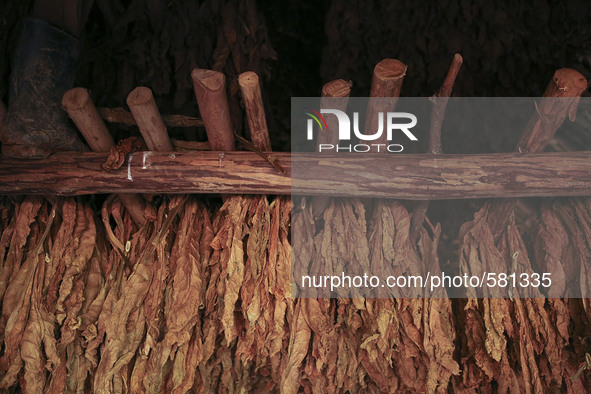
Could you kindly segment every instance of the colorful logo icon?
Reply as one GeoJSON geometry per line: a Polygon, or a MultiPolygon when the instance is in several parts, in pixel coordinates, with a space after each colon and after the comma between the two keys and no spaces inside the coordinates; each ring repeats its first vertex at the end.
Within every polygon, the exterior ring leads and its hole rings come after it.
{"type": "Polygon", "coordinates": [[[306,111],[310,111],[304,113],[309,116],[317,123],[320,128],[321,131],[325,129],[328,130],[328,127],[326,121],[322,115],[317,111],[311,108],[307,108],[306,111]]]}

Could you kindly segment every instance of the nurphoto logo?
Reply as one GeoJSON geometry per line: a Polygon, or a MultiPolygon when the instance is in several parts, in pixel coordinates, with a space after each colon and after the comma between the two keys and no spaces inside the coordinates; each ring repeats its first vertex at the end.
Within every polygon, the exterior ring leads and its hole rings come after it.
{"type": "Polygon", "coordinates": [[[320,109],[319,112],[312,109],[309,109],[304,113],[310,117],[307,121],[307,140],[313,140],[313,136],[314,122],[318,125],[320,132],[329,132],[328,125],[323,114],[331,115],[335,116],[338,123],[338,133],[339,145],[323,143],[319,145],[319,152],[333,151],[336,152],[379,152],[383,150],[395,153],[402,152],[404,148],[401,144],[369,143],[371,141],[378,141],[386,131],[387,141],[391,141],[395,132],[402,132],[410,141],[418,141],[415,135],[409,130],[417,125],[417,119],[415,115],[407,112],[378,112],[378,123],[377,131],[371,134],[365,132],[361,132],[359,128],[359,112],[353,112],[353,122],[351,122],[349,115],[341,110],[333,109],[320,109]],[[361,143],[357,144],[346,143],[351,141],[352,136],[351,129],[354,135],[361,143]],[[386,122],[383,121],[385,116],[386,122]],[[364,144],[363,141],[369,142],[364,144]]]}

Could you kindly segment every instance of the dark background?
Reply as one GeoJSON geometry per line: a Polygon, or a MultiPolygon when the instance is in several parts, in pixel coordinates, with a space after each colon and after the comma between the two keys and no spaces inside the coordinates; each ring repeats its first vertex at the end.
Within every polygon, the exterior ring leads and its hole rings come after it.
{"type": "MultiPolygon", "coordinates": [[[[332,1],[321,0],[257,1],[163,1],[96,0],[82,38],[84,44],[77,74],[77,85],[90,88],[97,106],[124,107],[127,94],[137,86],[144,85],[153,89],[162,113],[198,115],[189,73],[193,67],[211,68],[215,66],[226,74],[236,127],[241,132],[244,127],[236,78],[242,71],[253,70],[261,75],[274,147],[279,150],[289,149],[289,104],[291,96],[318,96],[323,83],[339,78],[353,81],[353,96],[368,95],[373,67],[384,58],[397,58],[409,66],[402,90],[402,96],[429,96],[438,90],[454,53],[460,52],[465,60],[455,85],[454,96],[540,96],[555,70],[566,66],[575,67],[589,76],[588,68],[591,57],[591,3],[587,1],[523,1],[444,0],[434,2],[398,1],[332,1]]],[[[12,56],[21,21],[30,11],[32,1],[5,0],[1,3],[0,68],[0,97],[7,103],[7,86],[12,56]]],[[[470,137],[475,152],[511,150],[514,142],[503,137],[475,135],[470,137]]],[[[183,130],[184,138],[198,138],[203,134],[196,130],[183,130]]],[[[112,131],[123,135],[134,131],[115,126],[112,131]]]]}
{"type": "MultiPolygon", "coordinates": [[[[196,67],[216,69],[225,73],[234,126],[238,132],[247,135],[237,80],[239,73],[249,70],[257,71],[261,79],[272,143],[275,150],[289,150],[290,98],[300,96],[319,96],[323,83],[339,78],[353,81],[352,96],[368,96],[373,66],[384,58],[396,58],[409,65],[402,89],[402,96],[429,96],[439,90],[454,53],[459,52],[465,59],[452,93],[457,96],[540,96],[557,68],[574,67],[588,77],[591,60],[591,1],[455,0],[420,2],[409,0],[384,1],[268,0],[144,1],[96,0],[81,40],[83,47],[77,72],[77,86],[88,87],[98,107],[124,107],[127,94],[139,85],[151,87],[162,114],[199,115],[189,73],[196,67]]],[[[29,14],[32,1],[4,0],[0,5],[0,96],[7,104],[10,66],[22,19],[29,14]]],[[[502,129],[487,133],[476,131],[471,134],[443,135],[443,151],[471,153],[511,151],[519,136],[505,134],[502,129]]],[[[470,219],[481,203],[477,201],[431,203],[429,214],[433,220],[444,223],[444,237],[455,238],[461,224],[470,219]]],[[[206,138],[202,129],[169,129],[175,138],[198,140],[206,138]]],[[[116,139],[138,134],[135,128],[111,123],[110,128],[116,139]]],[[[588,132],[584,130],[575,137],[559,134],[559,138],[575,138],[571,146],[581,149],[589,147],[588,132]]]]}

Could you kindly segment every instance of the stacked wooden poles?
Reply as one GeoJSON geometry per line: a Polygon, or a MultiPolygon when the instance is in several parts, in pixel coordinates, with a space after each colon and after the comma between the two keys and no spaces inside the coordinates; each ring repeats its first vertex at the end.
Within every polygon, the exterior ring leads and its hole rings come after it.
{"type": "MultiPolygon", "coordinates": [[[[109,152],[111,148],[115,145],[112,137],[103,121],[99,115],[95,106],[87,90],[83,88],[73,88],[65,93],[62,100],[62,104],[70,117],[74,122],[86,140],[91,149],[95,152],[109,152]]],[[[126,208],[135,223],[139,226],[143,225],[146,219],[144,214],[145,202],[141,196],[136,194],[119,194],[118,196],[126,208]]]]}

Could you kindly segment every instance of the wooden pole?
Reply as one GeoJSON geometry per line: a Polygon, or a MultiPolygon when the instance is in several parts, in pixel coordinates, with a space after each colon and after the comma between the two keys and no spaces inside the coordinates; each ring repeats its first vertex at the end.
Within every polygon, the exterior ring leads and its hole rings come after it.
{"type": "MultiPolygon", "coordinates": [[[[462,56],[456,53],[453,59],[447,75],[439,91],[432,97],[433,105],[430,124],[430,131],[429,150],[431,154],[442,154],[441,141],[441,131],[448,100],[452,93],[455,80],[463,62],[462,56]]],[[[429,201],[420,201],[415,208],[412,213],[410,232],[411,238],[416,241],[423,223],[429,205],[429,201]]]]}
{"type": "Polygon", "coordinates": [[[171,139],[173,146],[175,151],[186,150],[197,150],[201,151],[206,150],[211,150],[208,142],[190,141],[171,139]]]}
{"type": "Polygon", "coordinates": [[[99,114],[91,99],[87,89],[81,88],[73,88],[65,93],[62,100],[62,105],[81,133],[93,152],[108,152],[115,144],[111,135],[99,114]]]}
{"type": "Polygon", "coordinates": [[[568,116],[573,120],[582,93],[587,89],[588,83],[585,77],[576,70],[568,68],[564,68],[556,71],[552,79],[543,95],[543,97],[537,105],[537,109],[530,120],[514,151],[523,152],[542,152],[554,135],[556,131],[568,116]]]}
{"type": "Polygon", "coordinates": [[[247,114],[251,128],[251,133],[252,141],[249,141],[237,135],[236,137],[241,144],[247,149],[256,153],[267,160],[269,164],[273,166],[283,174],[285,170],[275,159],[273,155],[268,153],[272,151],[270,143],[270,139],[266,123],[264,109],[258,83],[258,77],[255,73],[247,72],[240,75],[243,80],[239,85],[245,85],[247,89],[242,89],[250,98],[244,100],[252,103],[246,106],[247,114]],[[254,134],[253,135],[253,130],[257,130],[254,134]],[[258,94],[255,91],[258,90],[258,94]],[[258,99],[255,97],[258,95],[258,99]]]}
{"type": "MultiPolygon", "coordinates": [[[[327,108],[337,109],[345,112],[352,85],[351,81],[346,81],[339,79],[327,83],[322,87],[321,96],[322,96],[320,104],[321,108],[327,108]]],[[[320,144],[327,144],[338,145],[338,120],[334,117],[328,117],[327,121],[327,129],[324,133],[317,133],[316,151],[319,152],[320,144]]],[[[330,203],[330,198],[326,196],[315,196],[311,201],[314,216],[318,217],[322,215],[328,207],[330,203]]]]}
{"type": "MultiPolygon", "coordinates": [[[[130,126],[136,126],[137,122],[131,113],[120,107],[116,108],[97,108],[98,113],[106,122],[113,123],[118,123],[130,126]]],[[[174,115],[162,115],[162,119],[166,127],[192,127],[203,126],[203,121],[199,118],[183,115],[176,114],[174,115]]]]}
{"type": "MultiPolygon", "coordinates": [[[[212,150],[219,151],[234,151],[236,147],[228,102],[226,94],[225,77],[221,72],[202,69],[194,69],[191,74],[197,101],[208,139],[209,145],[212,150]]],[[[224,152],[220,152],[218,158],[220,167],[224,166],[224,152]]],[[[222,198],[225,202],[229,194],[222,194],[222,198]]]]}
{"type": "Polygon", "coordinates": [[[168,135],[167,130],[156,104],[151,90],[146,87],[137,87],[127,96],[127,103],[138,125],[140,131],[148,147],[152,151],[161,151],[168,152],[173,151],[173,147],[168,135]]]}
{"type": "Polygon", "coordinates": [[[322,93],[322,97],[349,97],[351,89],[353,85],[351,81],[346,81],[342,79],[338,79],[327,83],[323,85],[321,95],[322,93]]]}
{"type": "Polygon", "coordinates": [[[195,93],[202,119],[206,129],[209,143],[212,149],[218,151],[233,151],[235,148],[234,136],[226,94],[225,87],[225,77],[222,73],[210,70],[200,69],[194,69],[191,74],[193,81],[195,93]]]}
{"type": "Polygon", "coordinates": [[[438,93],[433,98],[433,109],[430,126],[430,132],[429,151],[433,154],[438,154],[442,153],[441,142],[441,131],[447,105],[448,99],[451,95],[456,78],[463,62],[463,58],[460,54],[456,53],[453,59],[447,75],[438,93]]]}
{"type": "MultiPolygon", "coordinates": [[[[385,113],[393,110],[396,105],[407,69],[406,65],[398,60],[394,59],[384,59],[376,65],[373,72],[369,103],[367,108],[366,129],[366,133],[370,134],[376,132],[379,126],[378,119],[378,113],[381,112],[385,113]],[[382,100],[372,100],[371,98],[387,98],[393,98],[386,103],[382,100]]],[[[375,141],[378,144],[388,144],[386,133],[383,133],[381,137],[375,141]]]]}
{"type": "MultiPolygon", "coordinates": [[[[345,111],[347,106],[347,99],[350,94],[352,83],[339,79],[326,83],[322,88],[321,108],[330,108],[345,111]]],[[[316,149],[318,152],[320,144],[327,144],[338,145],[338,120],[333,116],[329,116],[326,120],[328,128],[327,132],[319,133],[317,139],[316,149]]]]}
{"type": "Polygon", "coordinates": [[[257,74],[251,71],[241,73],[238,80],[243,98],[249,126],[251,140],[254,146],[264,152],[268,152],[272,151],[270,138],[267,125],[261,91],[259,83],[259,78],[257,74]]]}
{"type": "Polygon", "coordinates": [[[286,174],[281,174],[264,159],[254,152],[225,152],[223,167],[219,165],[219,151],[198,152],[137,152],[129,155],[127,164],[117,170],[105,171],[100,167],[106,158],[105,153],[57,153],[43,160],[20,160],[0,156],[0,194],[47,194],[74,195],[104,193],[200,193],[287,195],[291,194],[388,198],[419,200],[551,196],[591,196],[591,152],[549,153],[512,153],[475,155],[383,154],[359,154],[273,153],[286,169],[286,174]],[[314,173],[314,180],[291,177],[291,158],[298,161],[299,174],[314,173]]]}
{"type": "Polygon", "coordinates": [[[406,75],[407,65],[396,59],[384,59],[375,66],[372,78],[370,97],[399,97],[404,77],[406,75]]]}
{"type": "MultiPolygon", "coordinates": [[[[86,140],[93,152],[109,152],[111,148],[115,145],[112,137],[103,121],[99,115],[87,89],[81,88],[75,88],[66,92],[62,99],[62,105],[74,122],[86,140]]],[[[119,194],[118,196],[135,223],[141,226],[145,223],[145,214],[144,216],[145,202],[141,196],[134,194],[119,194]]]]}

